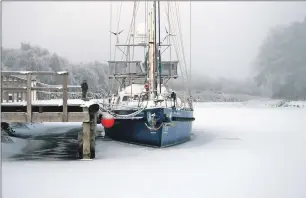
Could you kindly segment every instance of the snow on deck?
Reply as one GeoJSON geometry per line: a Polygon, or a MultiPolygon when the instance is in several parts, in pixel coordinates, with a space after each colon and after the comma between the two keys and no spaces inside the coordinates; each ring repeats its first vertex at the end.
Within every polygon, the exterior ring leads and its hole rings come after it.
{"type": "Polygon", "coordinates": [[[306,124],[305,120],[306,108],[262,108],[231,104],[204,104],[196,103],[195,108],[195,115],[196,119],[193,126],[193,136],[191,141],[178,146],[162,149],[149,148],[110,141],[97,140],[96,153],[97,159],[90,161],[24,161],[14,162],[6,160],[2,162],[2,192],[4,198],[42,198],[68,197],[79,198],[87,197],[136,198],[201,198],[205,197],[216,198],[306,198],[306,124]]]}

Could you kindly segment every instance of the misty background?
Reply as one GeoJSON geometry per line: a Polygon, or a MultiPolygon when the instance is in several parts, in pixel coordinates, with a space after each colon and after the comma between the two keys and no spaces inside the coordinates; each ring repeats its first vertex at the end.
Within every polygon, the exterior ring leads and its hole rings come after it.
{"type": "MultiPolygon", "coordinates": [[[[191,41],[192,83],[194,90],[193,97],[205,100],[244,100],[256,97],[269,97],[302,100],[306,99],[306,62],[305,58],[306,44],[306,2],[192,2],[191,25],[190,21],[190,2],[179,2],[181,23],[186,57],[189,64],[190,58],[189,28],[191,27],[191,41]]],[[[122,6],[119,28],[124,30],[120,38],[121,43],[125,41],[132,16],[133,2],[118,2],[2,2],[2,70],[52,70],[56,71],[66,69],[70,72],[70,84],[79,84],[82,79],[88,79],[92,91],[100,92],[107,89],[107,68],[106,61],[110,59],[110,13],[112,9],[112,30],[116,31],[119,11],[122,6]]],[[[45,79],[40,80],[53,85],[57,79],[45,79]]],[[[183,87],[178,79],[173,86],[179,90],[183,87]]],[[[142,17],[143,10],[140,6],[138,19],[142,17]]],[[[112,46],[116,43],[112,36],[112,46]]],[[[165,7],[162,2],[162,14],[165,7]]],[[[162,20],[166,27],[167,22],[162,20]]]]}

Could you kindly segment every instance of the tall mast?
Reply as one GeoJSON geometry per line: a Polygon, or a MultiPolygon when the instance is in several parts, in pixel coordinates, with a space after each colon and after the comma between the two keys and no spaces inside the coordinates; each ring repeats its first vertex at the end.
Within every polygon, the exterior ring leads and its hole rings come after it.
{"type": "Polygon", "coordinates": [[[155,55],[156,48],[155,41],[155,37],[154,32],[155,34],[154,21],[155,16],[153,14],[153,8],[149,13],[149,39],[148,58],[148,79],[150,95],[150,99],[153,99],[154,97],[154,77],[155,55]]]}
{"type": "Polygon", "coordinates": [[[158,63],[157,58],[157,16],[156,1],[154,1],[154,62],[155,60],[154,65],[154,91],[155,89],[154,93],[156,97],[157,95],[157,66],[158,63]]]}
{"type": "Polygon", "coordinates": [[[158,21],[159,29],[158,27],[159,31],[159,40],[158,44],[159,42],[158,54],[159,58],[158,67],[159,72],[158,70],[159,76],[159,82],[160,94],[161,92],[161,85],[162,81],[161,72],[161,54],[160,50],[161,46],[161,42],[160,27],[160,1],[158,1],[158,21]]]}

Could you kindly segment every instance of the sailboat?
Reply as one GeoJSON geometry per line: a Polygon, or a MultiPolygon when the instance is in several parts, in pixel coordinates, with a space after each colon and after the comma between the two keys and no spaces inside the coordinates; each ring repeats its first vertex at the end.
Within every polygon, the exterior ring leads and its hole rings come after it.
{"type": "MultiPolygon", "coordinates": [[[[171,47],[170,42],[170,24],[169,20],[169,30],[166,29],[169,43],[165,44],[161,43],[160,1],[150,1],[146,5],[151,5],[151,9],[147,9],[147,24],[141,27],[147,26],[145,33],[140,33],[135,31],[135,7],[132,22],[134,22],[134,32],[130,33],[128,41],[125,45],[118,43],[118,36],[122,31],[116,33],[112,32],[117,38],[116,46],[126,56],[126,60],[112,60],[108,61],[109,67],[109,79],[120,83],[117,92],[113,94],[111,93],[107,103],[102,104],[103,110],[114,116],[114,125],[105,128],[105,136],[113,140],[148,146],[159,147],[166,147],[175,145],[186,142],[190,139],[192,131],[192,123],[195,119],[193,115],[194,111],[190,91],[187,86],[186,94],[181,99],[178,93],[167,85],[168,81],[178,78],[178,67],[180,63],[178,60],[163,60],[162,54],[161,49],[171,47]],[[130,55],[133,47],[143,47],[145,52],[142,60],[131,60],[130,55]],[[130,43],[131,37],[133,41],[138,39],[141,41],[130,43]],[[120,47],[126,47],[127,51],[121,50],[120,47]],[[158,29],[159,35],[156,34],[158,29]],[[157,36],[159,37],[157,43],[157,36]]],[[[186,74],[185,78],[189,77],[186,74]]]]}

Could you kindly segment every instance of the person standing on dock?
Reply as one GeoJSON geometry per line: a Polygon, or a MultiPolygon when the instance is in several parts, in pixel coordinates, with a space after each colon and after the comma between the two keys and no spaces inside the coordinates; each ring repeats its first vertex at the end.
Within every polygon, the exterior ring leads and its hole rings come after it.
{"type": "Polygon", "coordinates": [[[83,80],[82,85],[81,83],[82,93],[82,100],[87,100],[86,96],[87,94],[88,89],[88,85],[86,80],[83,80]]]}

